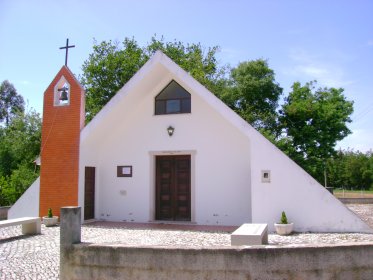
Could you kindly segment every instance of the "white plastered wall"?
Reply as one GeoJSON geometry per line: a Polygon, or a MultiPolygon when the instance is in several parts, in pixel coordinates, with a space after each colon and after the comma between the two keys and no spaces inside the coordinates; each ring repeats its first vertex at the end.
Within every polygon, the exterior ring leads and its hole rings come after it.
{"type": "Polygon", "coordinates": [[[34,182],[16,202],[8,211],[8,219],[18,218],[25,217],[39,217],[40,184],[40,176],[34,182]]]}
{"type": "Polygon", "coordinates": [[[192,154],[192,221],[202,224],[216,224],[237,225],[245,222],[268,223],[269,229],[273,231],[273,223],[279,220],[281,211],[285,210],[289,219],[295,223],[295,231],[348,232],[373,232],[370,228],[298,166],[260,134],[161,52],[157,52],[119,92],[89,125],[83,131],[81,139],[80,187],[79,202],[83,206],[84,166],[97,166],[96,179],[97,185],[95,218],[99,219],[137,221],[135,222],[154,220],[154,156],[158,154],[187,153],[192,154]],[[172,77],[192,94],[192,114],[160,116],[153,116],[155,95],[166,86],[172,77]],[[116,165],[132,165],[134,169],[134,178],[116,178],[116,165]],[[262,170],[269,170],[271,174],[271,183],[261,183],[262,170]],[[167,136],[166,129],[170,124],[176,129],[173,137],[167,136]]]}
{"type": "Polygon", "coordinates": [[[274,230],[273,224],[280,221],[281,213],[284,210],[290,222],[294,222],[294,227],[295,231],[304,232],[308,231],[317,232],[372,232],[372,230],[359,218],[307,173],[285,155],[261,135],[255,131],[251,131],[250,135],[254,148],[252,148],[252,162],[256,162],[252,166],[252,215],[254,223],[269,223],[269,230],[274,230]],[[269,170],[271,178],[270,183],[263,183],[261,179],[263,170],[269,170]]]}
{"type": "Polygon", "coordinates": [[[129,91],[126,97],[117,101],[124,104],[113,103],[111,111],[102,122],[106,124],[94,125],[96,130],[87,137],[82,136],[81,149],[80,180],[80,203],[84,206],[84,166],[96,166],[96,219],[119,221],[147,222],[154,220],[155,214],[155,186],[154,159],[155,155],[180,154],[191,154],[192,166],[191,174],[192,178],[192,221],[201,224],[237,225],[251,221],[250,174],[250,146],[249,139],[219,114],[207,103],[173,75],[159,68],[146,77],[160,76],[157,83],[146,80],[129,91]],[[154,116],[154,98],[171,80],[175,80],[192,94],[192,113],[154,116]],[[117,177],[116,168],[122,165],[133,165],[133,177],[127,178],[117,177]],[[166,129],[171,124],[175,129],[174,135],[170,138],[166,129]],[[148,81],[152,86],[146,87],[148,81]]]}

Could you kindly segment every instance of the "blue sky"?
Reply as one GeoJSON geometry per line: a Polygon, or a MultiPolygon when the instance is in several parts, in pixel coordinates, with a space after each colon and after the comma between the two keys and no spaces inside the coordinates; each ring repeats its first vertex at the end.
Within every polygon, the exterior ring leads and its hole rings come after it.
{"type": "Polygon", "coordinates": [[[144,0],[132,1],[108,0],[104,1],[92,0],[0,0],[0,82],[6,79],[13,83],[19,93],[28,101],[28,106],[42,113],[43,93],[58,71],[64,63],[64,52],[58,48],[64,46],[67,38],[77,47],[70,50],[68,66],[77,75],[81,74],[81,66],[91,53],[94,40],[114,40],[121,41],[126,37],[133,37],[142,46],[146,45],[153,35],[164,36],[167,41],[177,40],[186,43],[200,43],[206,47],[219,45],[221,49],[218,55],[220,65],[229,64],[234,67],[240,62],[260,58],[268,59],[269,66],[276,72],[276,80],[284,89],[284,95],[288,93],[293,82],[298,81],[304,83],[316,79],[320,86],[345,88],[345,97],[354,101],[355,112],[352,116],[353,121],[349,126],[354,133],[337,145],[345,149],[349,147],[365,152],[373,148],[373,0],[335,1],[315,0],[311,1],[295,0],[272,1],[200,0],[179,1],[175,0],[144,0]]]}

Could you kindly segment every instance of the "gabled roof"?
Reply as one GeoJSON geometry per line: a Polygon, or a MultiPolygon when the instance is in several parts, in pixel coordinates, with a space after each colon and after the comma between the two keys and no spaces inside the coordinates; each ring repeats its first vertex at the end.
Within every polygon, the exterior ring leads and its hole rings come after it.
{"type": "MultiPolygon", "coordinates": [[[[81,144],[92,136],[106,137],[102,135],[110,135],[111,126],[107,124],[106,120],[115,115],[114,111],[119,110],[125,111],[132,108],[132,102],[136,102],[140,91],[133,90],[145,84],[145,89],[141,90],[142,94],[147,94],[154,86],[158,84],[160,80],[166,77],[177,80],[184,87],[189,91],[198,96],[211,106],[214,110],[235,127],[250,140],[251,143],[260,143],[266,147],[264,148],[279,156],[287,158],[291,164],[303,172],[310,180],[317,184],[316,180],[301,168],[285,154],[259,132],[243,119],[223,102],[161,51],[157,51],[140,69],[116,94],[81,132],[81,144]],[[97,136],[95,131],[100,131],[97,136]]],[[[113,118],[112,121],[119,121],[113,118]]]]}
{"type": "MultiPolygon", "coordinates": [[[[141,110],[142,98],[154,93],[156,89],[162,90],[161,84],[165,85],[173,79],[193,95],[197,95],[234,127],[245,136],[250,144],[250,156],[253,163],[250,170],[252,177],[256,175],[251,184],[252,216],[253,222],[275,221],[273,209],[262,209],[263,197],[269,201],[276,201],[277,197],[273,197],[275,192],[264,191],[257,179],[261,170],[265,169],[267,165],[275,166],[279,174],[283,172],[282,167],[286,168],[285,176],[278,178],[281,183],[288,184],[293,180],[297,180],[295,184],[287,185],[276,185],[275,190],[279,193],[284,189],[289,192],[281,203],[291,203],[294,195],[302,193],[302,197],[312,194],[312,198],[307,205],[307,211],[303,212],[298,216],[307,215],[313,219],[303,223],[304,230],[326,230],[372,232],[370,228],[345,207],[333,196],[327,191],[312,177],[301,168],[274,145],[226,105],[218,98],[168,57],[158,50],[137,73],[130,79],[81,132],[81,144],[89,144],[90,140],[101,139],[110,135],[113,127],[109,124],[120,122],[126,112],[133,110],[141,110]],[[318,213],[314,211],[314,207],[328,210],[333,209],[325,214],[321,220],[318,213]],[[341,223],[336,222],[334,209],[338,209],[339,213],[343,219],[341,223]],[[332,226],[328,225],[333,220],[332,226]]],[[[300,206],[293,203],[295,208],[300,206]]]]}
{"type": "Polygon", "coordinates": [[[129,103],[123,100],[132,100],[131,95],[136,94],[133,89],[137,87],[142,83],[147,83],[151,87],[151,83],[155,84],[166,75],[170,75],[175,78],[185,86],[186,85],[193,93],[198,95],[204,100],[233,125],[246,135],[254,133],[257,137],[261,137],[267,141],[269,141],[258,132],[249,124],[239,116],[212,93],[189,74],[174,62],[166,55],[162,51],[157,51],[141,68],[117,93],[102,109],[83,130],[81,136],[81,140],[84,141],[92,133],[94,133],[95,128],[101,126],[106,118],[115,110],[120,106],[125,106],[129,103]]]}
{"type": "Polygon", "coordinates": [[[74,82],[74,86],[78,86],[81,90],[81,92],[84,92],[84,89],[80,83],[76,78],[69,68],[67,66],[63,65],[59,71],[55,76],[54,78],[45,91],[44,94],[49,91],[50,91],[50,88],[53,88],[58,80],[63,76],[65,76],[65,78],[73,82],[74,82]]]}
{"type": "MultiPolygon", "coordinates": [[[[135,100],[136,91],[132,90],[142,84],[147,84],[149,90],[167,75],[177,80],[184,87],[197,95],[207,103],[218,113],[241,132],[249,138],[251,142],[260,142],[266,146],[271,151],[289,159],[292,163],[303,171],[310,179],[316,183],[316,180],[301,168],[285,154],[246,121],[243,119],[223,102],[189,74],[162,52],[158,50],[122,88],[117,93],[102,109],[84,129],[81,133],[81,143],[91,136],[90,135],[95,133],[96,128],[100,128],[100,135],[110,135],[110,126],[105,125],[105,119],[110,117],[114,110],[126,110],[126,106],[131,106],[131,102],[135,100]]],[[[148,90],[143,90],[143,94],[147,94],[148,90]]]]}

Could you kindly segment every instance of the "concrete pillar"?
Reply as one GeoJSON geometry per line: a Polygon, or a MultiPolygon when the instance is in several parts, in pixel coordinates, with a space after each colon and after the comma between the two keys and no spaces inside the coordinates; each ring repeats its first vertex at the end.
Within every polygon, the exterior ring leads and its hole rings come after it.
{"type": "Polygon", "coordinates": [[[67,207],[62,207],[60,210],[61,215],[60,220],[60,280],[69,279],[69,253],[71,253],[71,246],[81,242],[81,207],[69,206],[67,207]]]}
{"type": "Polygon", "coordinates": [[[66,207],[62,207],[60,211],[61,211],[60,226],[60,243],[61,247],[64,246],[69,246],[73,244],[81,242],[81,207],[70,206],[66,207]]]}

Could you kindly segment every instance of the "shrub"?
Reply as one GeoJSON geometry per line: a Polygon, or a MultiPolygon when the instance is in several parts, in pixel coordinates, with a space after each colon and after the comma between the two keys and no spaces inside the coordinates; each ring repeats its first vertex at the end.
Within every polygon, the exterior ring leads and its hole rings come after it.
{"type": "Polygon", "coordinates": [[[287,216],[286,215],[284,211],[282,211],[282,213],[280,223],[283,224],[288,224],[287,216]]]}
{"type": "Polygon", "coordinates": [[[49,208],[48,211],[48,215],[47,213],[48,218],[53,218],[52,208],[49,208]]]}

